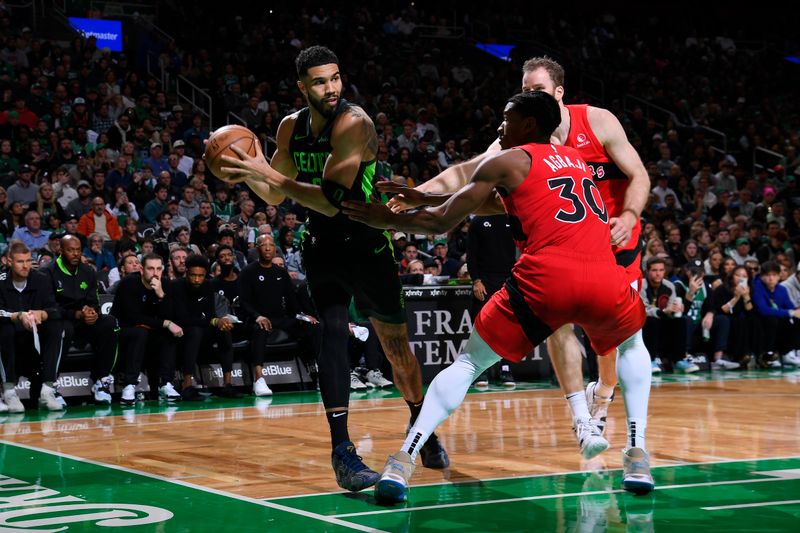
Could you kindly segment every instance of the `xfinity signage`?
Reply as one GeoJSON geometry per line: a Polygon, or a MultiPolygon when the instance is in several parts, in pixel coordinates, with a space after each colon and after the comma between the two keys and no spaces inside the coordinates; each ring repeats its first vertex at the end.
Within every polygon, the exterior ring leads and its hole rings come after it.
{"type": "Polygon", "coordinates": [[[104,20],[69,17],[69,21],[72,27],[83,36],[87,38],[92,36],[96,37],[98,49],[108,48],[111,52],[121,52],[123,48],[122,22],[118,20],[104,20]]]}

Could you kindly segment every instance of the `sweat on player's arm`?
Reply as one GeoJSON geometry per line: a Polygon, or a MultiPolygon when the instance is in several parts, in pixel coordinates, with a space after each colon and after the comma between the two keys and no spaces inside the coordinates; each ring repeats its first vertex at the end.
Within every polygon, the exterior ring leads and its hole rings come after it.
{"type": "Polygon", "coordinates": [[[344,214],[356,221],[378,228],[394,228],[417,233],[439,233],[449,230],[495,195],[495,187],[500,186],[509,189],[508,183],[514,187],[525,178],[519,168],[527,169],[530,165],[530,157],[522,150],[508,150],[494,155],[480,164],[470,182],[440,206],[430,208],[411,213],[394,213],[387,206],[349,201],[342,204],[344,214]]]}

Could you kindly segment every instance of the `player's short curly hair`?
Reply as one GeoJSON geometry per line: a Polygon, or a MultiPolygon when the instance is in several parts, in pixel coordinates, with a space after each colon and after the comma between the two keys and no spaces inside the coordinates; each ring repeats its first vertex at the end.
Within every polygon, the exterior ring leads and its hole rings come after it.
{"type": "Polygon", "coordinates": [[[312,46],[301,51],[295,59],[295,64],[298,77],[301,78],[306,75],[310,68],[322,65],[331,64],[339,64],[338,58],[334,52],[328,48],[323,46],[312,46]]]}
{"type": "Polygon", "coordinates": [[[561,116],[559,104],[554,97],[542,91],[531,91],[517,94],[509,98],[508,102],[514,104],[514,111],[525,117],[535,117],[540,135],[549,137],[561,122],[561,116]]]}
{"type": "Polygon", "coordinates": [[[203,268],[207,273],[210,268],[208,260],[202,255],[196,254],[192,254],[187,257],[185,262],[185,266],[187,271],[192,268],[203,268]]]}

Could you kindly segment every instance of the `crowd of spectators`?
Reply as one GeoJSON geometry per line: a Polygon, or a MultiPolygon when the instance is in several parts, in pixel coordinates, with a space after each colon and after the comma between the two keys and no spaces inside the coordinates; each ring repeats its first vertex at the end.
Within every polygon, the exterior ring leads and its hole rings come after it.
{"type": "MultiPolygon", "coordinates": [[[[374,121],[379,139],[377,178],[415,185],[482,151],[495,139],[504,100],[518,90],[521,60],[543,49],[531,44],[520,45],[506,64],[452,37],[460,26],[475,35],[483,25],[503,38],[515,28],[539,29],[567,70],[567,102],[588,101],[609,107],[620,119],[649,172],[654,190],[643,218],[643,266],[650,289],[661,284],[649,271],[661,264],[668,298],[650,298],[651,326],[666,318],[680,318],[683,335],[647,335],[654,363],[685,370],[697,367],[691,355],[704,350],[721,369],[752,359],[772,366],[781,355],[786,364],[796,361],[794,344],[777,346],[779,325],[752,318],[759,326],[725,326],[723,322],[768,315],[786,302],[768,279],[777,264],[778,278],[789,287],[794,307],[800,305],[796,264],[800,250],[800,191],[794,178],[800,164],[800,123],[770,46],[745,47],[740,39],[704,37],[683,27],[658,28],[654,21],[639,22],[640,32],[625,32],[630,19],[599,15],[523,22],[519,13],[490,12],[456,16],[388,5],[309,9],[300,6],[274,12],[260,8],[257,15],[233,10],[214,18],[179,4],[162,12],[162,18],[183,21],[169,44],[164,45],[158,60],[173,81],[181,75],[209,93],[215,103],[214,125],[240,120],[255,132],[271,151],[280,119],[305,105],[295,85],[293,58],[305,46],[324,42],[340,55],[345,97],[361,105],[374,121]],[[658,121],[643,107],[622,105],[628,93],[674,112],[658,121]],[[753,147],[763,147],[782,155],[782,160],[754,167],[753,147]],[[715,128],[728,135],[728,151],[721,150],[699,125],[715,128]],[[605,97],[584,87],[581,74],[591,74],[605,83],[605,97]],[[732,306],[722,300],[730,293],[738,299],[732,306]],[[748,295],[739,280],[746,269],[748,295]],[[704,307],[693,302],[702,291],[704,307]],[[743,305],[752,293],[753,308],[743,305]]],[[[236,272],[258,260],[257,238],[270,234],[290,275],[299,285],[305,277],[298,247],[306,210],[290,201],[271,207],[245,188],[213,179],[200,156],[211,129],[203,115],[176,100],[174,86],[163,87],[132,60],[139,52],[114,53],[97,48],[94,37],[57,41],[36,34],[3,5],[0,20],[5,31],[0,44],[2,102],[0,112],[0,246],[17,239],[33,251],[34,262],[41,268],[60,254],[58,237],[71,233],[81,241],[83,261],[97,271],[100,290],[113,291],[121,276],[132,271],[126,257],[156,253],[165,259],[167,277],[182,278],[187,255],[206,255],[211,277],[221,270],[216,261],[220,247],[230,247],[236,272]]],[[[438,283],[465,278],[469,219],[448,235],[394,235],[400,275],[409,283],[438,283]]]]}

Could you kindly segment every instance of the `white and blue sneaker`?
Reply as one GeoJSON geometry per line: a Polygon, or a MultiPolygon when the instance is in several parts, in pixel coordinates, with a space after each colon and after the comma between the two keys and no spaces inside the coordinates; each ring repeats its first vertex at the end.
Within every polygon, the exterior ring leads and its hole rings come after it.
{"type": "Polygon", "coordinates": [[[387,460],[382,474],[376,485],[374,493],[376,500],[383,503],[398,503],[406,501],[408,496],[408,487],[409,481],[415,469],[415,465],[411,457],[407,452],[400,451],[392,455],[390,455],[387,460]]]}
{"type": "Polygon", "coordinates": [[[685,358],[675,363],[675,370],[680,371],[684,373],[691,373],[699,371],[699,366],[693,362],[690,358],[685,358]]]}
{"type": "Polygon", "coordinates": [[[623,451],[623,474],[622,485],[625,490],[638,494],[645,494],[654,490],[655,486],[653,478],[651,474],[649,460],[649,454],[641,448],[633,447],[623,451]]]}
{"type": "Polygon", "coordinates": [[[660,358],[656,357],[651,362],[651,373],[653,374],[662,372],[662,363],[660,358]]]}

